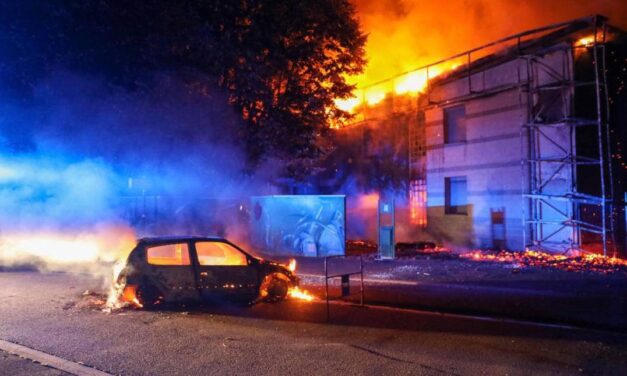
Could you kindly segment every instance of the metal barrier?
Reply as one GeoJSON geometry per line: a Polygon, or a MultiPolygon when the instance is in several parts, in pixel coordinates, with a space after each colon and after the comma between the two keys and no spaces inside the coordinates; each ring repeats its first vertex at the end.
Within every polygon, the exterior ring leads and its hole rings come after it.
{"type": "Polygon", "coordinates": [[[335,256],[327,256],[324,260],[325,284],[326,315],[326,320],[329,321],[330,317],[330,307],[329,302],[332,300],[337,300],[352,295],[357,295],[357,293],[350,293],[350,275],[360,275],[360,289],[358,293],[360,296],[360,305],[364,306],[364,289],[363,266],[363,257],[359,255],[359,264],[360,268],[359,271],[330,275],[329,274],[329,259],[346,258],[348,257],[344,255],[339,255],[335,256]],[[341,278],[341,295],[333,299],[329,297],[329,280],[333,278],[341,278]]]}

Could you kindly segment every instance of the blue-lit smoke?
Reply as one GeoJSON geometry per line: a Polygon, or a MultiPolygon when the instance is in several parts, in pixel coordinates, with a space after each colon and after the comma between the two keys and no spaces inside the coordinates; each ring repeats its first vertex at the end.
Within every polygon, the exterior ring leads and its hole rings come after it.
{"type": "MultiPolygon", "coordinates": [[[[128,90],[110,86],[100,79],[59,71],[37,85],[29,98],[16,98],[3,94],[0,99],[0,236],[15,233],[54,231],[77,234],[112,225],[134,227],[142,235],[151,235],[155,227],[139,227],[128,218],[130,197],[158,197],[162,203],[160,209],[165,222],[169,216],[189,213],[188,207],[205,199],[216,205],[222,200],[235,200],[255,194],[263,194],[271,169],[260,168],[254,176],[242,173],[245,166],[243,149],[237,142],[238,119],[221,95],[207,92],[201,95],[175,76],[163,74],[153,76],[150,89],[128,90]]],[[[186,232],[189,222],[215,217],[212,206],[205,203],[188,222],[177,217],[171,228],[160,227],[158,233],[186,232]]],[[[233,225],[225,217],[223,226],[233,225]]]]}
{"type": "Polygon", "coordinates": [[[110,204],[115,195],[115,190],[111,182],[115,182],[116,176],[109,166],[101,161],[88,159],[72,161],[56,155],[46,155],[42,153],[34,155],[4,156],[0,159],[0,222],[4,233],[10,230],[44,229],[55,228],[63,229],[88,227],[103,221],[116,219],[116,214],[110,204]]]}

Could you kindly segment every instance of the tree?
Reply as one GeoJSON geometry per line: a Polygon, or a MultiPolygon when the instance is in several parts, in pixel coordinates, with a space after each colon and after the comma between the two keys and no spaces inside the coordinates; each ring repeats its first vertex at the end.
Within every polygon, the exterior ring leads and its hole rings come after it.
{"type": "Polygon", "coordinates": [[[288,167],[292,175],[302,174],[308,165],[325,150],[325,136],[330,122],[341,120],[349,115],[335,107],[334,99],[348,97],[354,87],[346,83],[345,76],[360,73],[363,67],[365,35],[360,31],[353,6],[347,0],[216,0],[212,1],[192,0],[171,1],[81,0],[70,1],[48,0],[0,5],[0,22],[7,42],[1,50],[9,59],[5,69],[12,84],[27,88],[36,80],[59,67],[104,76],[114,84],[126,86],[135,90],[150,90],[150,72],[189,73],[189,86],[201,96],[207,89],[205,82],[220,88],[243,120],[238,133],[245,146],[252,166],[266,156],[278,157],[289,162],[288,167]],[[210,80],[197,80],[198,74],[210,80]]]}

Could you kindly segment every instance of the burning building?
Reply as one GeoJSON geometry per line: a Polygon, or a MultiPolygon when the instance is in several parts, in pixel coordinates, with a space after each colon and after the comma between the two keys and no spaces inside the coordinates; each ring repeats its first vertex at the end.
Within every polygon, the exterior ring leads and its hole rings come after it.
{"type": "MultiPolygon", "coordinates": [[[[359,88],[358,97],[337,103],[354,114],[353,122],[337,130],[337,149],[327,162],[328,172],[317,177],[314,184],[321,193],[346,192],[348,186],[357,186],[357,192],[396,200],[397,241],[433,241],[454,246],[511,249],[538,248],[554,252],[586,249],[610,253],[625,249],[624,170],[621,148],[625,135],[627,101],[624,87],[626,54],[625,33],[609,24],[604,16],[592,16],[523,32],[456,55],[368,87],[359,88]]],[[[348,236],[374,239],[376,235],[376,204],[369,209],[372,213],[351,220],[351,196],[348,200],[348,236]]]]}

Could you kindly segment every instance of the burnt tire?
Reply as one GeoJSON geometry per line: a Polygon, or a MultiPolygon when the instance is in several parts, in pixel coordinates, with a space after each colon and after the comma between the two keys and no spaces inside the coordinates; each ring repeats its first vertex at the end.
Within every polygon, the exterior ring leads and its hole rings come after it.
{"type": "Polygon", "coordinates": [[[153,309],[162,302],[163,298],[161,293],[155,286],[148,284],[142,284],[137,288],[136,295],[137,299],[144,309],[153,309]]]}
{"type": "Polygon", "coordinates": [[[287,281],[279,277],[273,276],[269,281],[268,285],[266,287],[267,295],[264,300],[267,302],[276,302],[284,300],[287,297],[289,289],[289,285],[287,281]]]}

